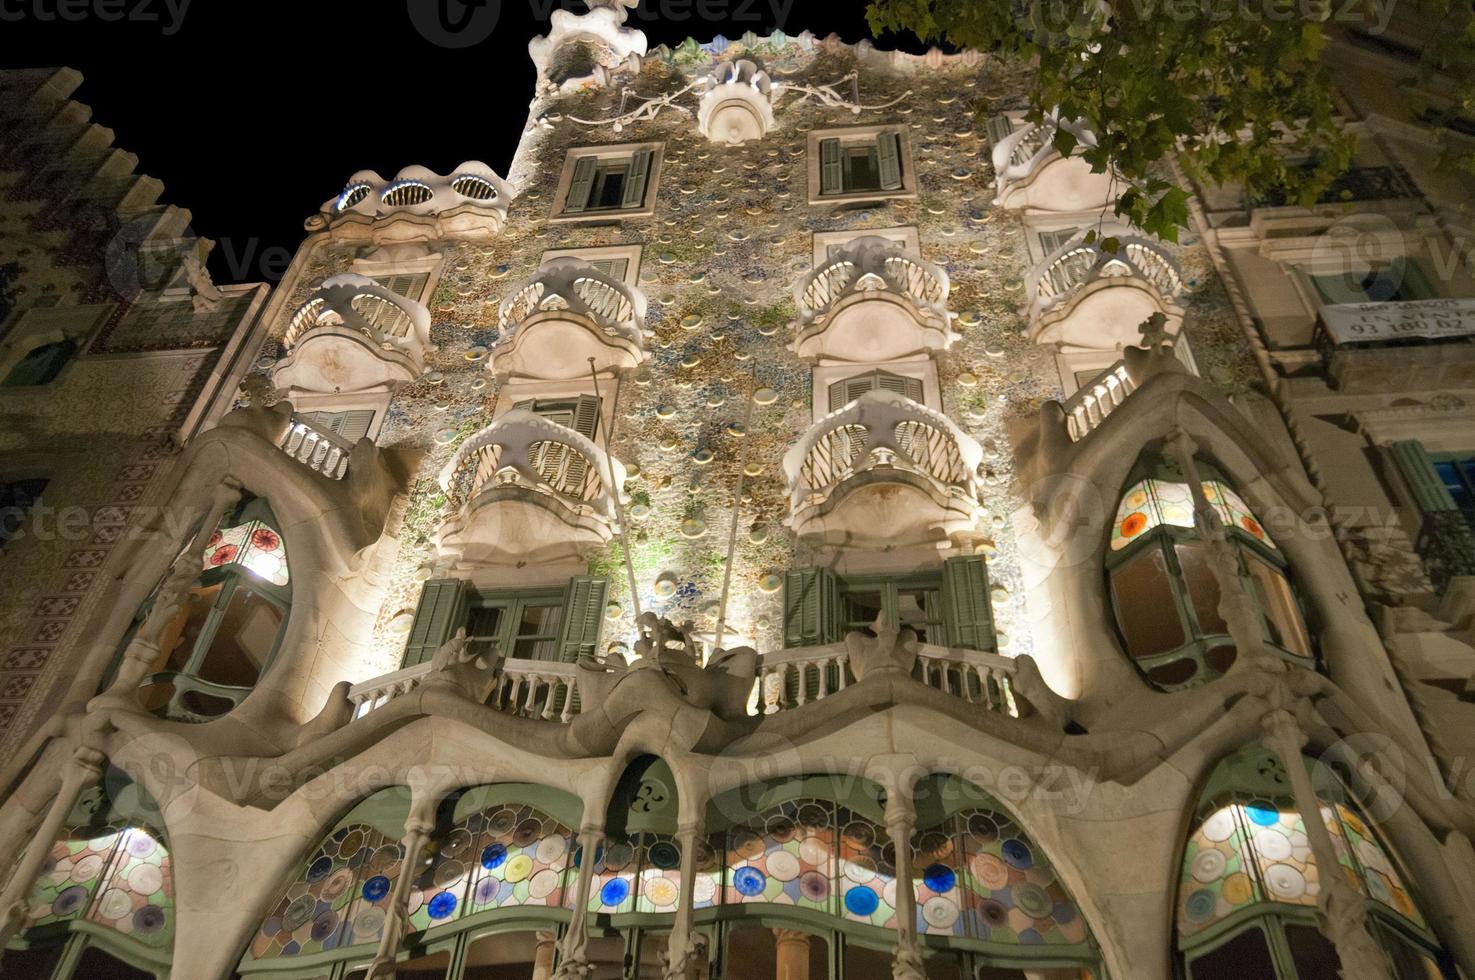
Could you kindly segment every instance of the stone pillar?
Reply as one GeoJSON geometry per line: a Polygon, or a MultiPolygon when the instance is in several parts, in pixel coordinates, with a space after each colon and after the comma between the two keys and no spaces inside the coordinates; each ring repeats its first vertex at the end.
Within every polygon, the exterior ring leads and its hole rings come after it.
{"type": "Polygon", "coordinates": [[[378,949],[366,975],[366,980],[394,980],[396,973],[396,957],[407,930],[408,918],[408,902],[414,879],[418,875],[424,849],[434,828],[433,811],[438,800],[436,796],[428,806],[418,800],[406,822],[405,834],[401,841],[404,851],[400,869],[392,890],[378,949]]]}
{"type": "Polygon", "coordinates": [[[1237,549],[1231,542],[1221,519],[1203,492],[1202,481],[1194,455],[1198,447],[1186,433],[1179,429],[1168,440],[1167,445],[1183,472],[1193,498],[1197,533],[1206,546],[1209,567],[1220,589],[1219,613],[1224,620],[1236,648],[1236,665],[1270,662],[1278,666],[1284,663],[1267,649],[1261,612],[1242,573],[1237,549]]]}
{"type": "Polygon", "coordinates": [[[811,935],[807,933],[793,929],[773,928],[776,942],[775,980],[810,980],[809,965],[811,935]]]}
{"type": "Polygon", "coordinates": [[[678,829],[677,838],[681,851],[679,896],[675,918],[671,929],[665,961],[665,980],[696,980],[703,955],[692,928],[697,849],[702,839],[703,827],[699,824],[678,829]]]}
{"type": "Polygon", "coordinates": [[[30,896],[35,882],[53,846],[63,830],[67,819],[79,796],[99,779],[106,758],[101,751],[85,746],[77,746],[63,770],[57,795],[26,845],[9,883],[0,895],[0,915],[0,956],[8,943],[25,927],[30,913],[30,896]]]}
{"type": "Polygon", "coordinates": [[[533,967],[532,980],[553,980],[554,958],[557,938],[555,933],[543,931],[535,933],[536,943],[533,967]]]}
{"type": "Polygon", "coordinates": [[[910,793],[897,789],[887,795],[885,819],[887,830],[895,851],[897,944],[893,960],[893,980],[925,980],[924,956],[916,928],[916,910],[912,867],[911,838],[915,829],[915,812],[910,793]]]}
{"type": "Polygon", "coordinates": [[[581,828],[578,838],[580,861],[571,917],[560,950],[559,962],[553,976],[555,980],[588,980],[594,969],[587,959],[588,936],[587,931],[587,917],[594,873],[595,853],[604,840],[603,828],[598,825],[589,825],[581,828]]]}
{"type": "Polygon", "coordinates": [[[1386,954],[1367,930],[1366,897],[1347,878],[1338,862],[1332,837],[1322,818],[1320,805],[1302,753],[1307,738],[1293,715],[1283,708],[1276,708],[1262,719],[1267,745],[1280,757],[1291,782],[1295,805],[1301,816],[1319,873],[1318,915],[1320,930],[1334,945],[1341,963],[1341,980],[1385,980],[1393,973],[1386,954]]]}

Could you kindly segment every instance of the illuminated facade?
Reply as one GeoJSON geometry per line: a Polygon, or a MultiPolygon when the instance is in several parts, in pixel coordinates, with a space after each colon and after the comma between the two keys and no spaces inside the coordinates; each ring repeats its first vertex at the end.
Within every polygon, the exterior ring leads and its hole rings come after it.
{"type": "MultiPolygon", "coordinates": [[[[1060,118],[1026,123],[1020,71],[974,54],[914,56],[783,33],[649,50],[618,4],[562,13],[531,47],[539,86],[509,175],[482,165],[357,174],[307,222],[308,235],[277,290],[212,286],[185,260],[98,319],[112,325],[177,304],[175,331],[208,380],[174,397],[167,430],[103,548],[30,533],[6,541],[12,646],[2,662],[7,705],[0,835],[15,856],[3,897],[6,977],[796,980],[1211,980],[1232,977],[1430,980],[1475,975],[1475,808],[1461,764],[1471,721],[1475,373],[1467,371],[1475,290],[1456,245],[1463,186],[1428,163],[1434,121],[1410,121],[1367,77],[1399,72],[1397,45],[1350,37],[1336,51],[1365,156],[1330,202],[1308,209],[1201,188],[1180,243],[1153,241],[1111,223],[1112,182],[1051,146],[1060,118]],[[215,323],[237,293],[255,304],[215,323]]],[[[40,305],[21,292],[4,334],[0,411],[92,402],[49,387],[92,371],[144,376],[159,358],[107,359],[115,328],[90,326],[76,300],[40,305]]],[[[23,162],[78,143],[67,74],[23,73],[0,89],[16,151],[0,162],[14,199],[24,199],[23,162]]],[[[8,431],[0,469],[15,514],[78,499],[102,477],[74,471],[42,434],[67,428],[8,431]]],[[[184,240],[173,225],[123,244],[128,256],[184,240]]]]}

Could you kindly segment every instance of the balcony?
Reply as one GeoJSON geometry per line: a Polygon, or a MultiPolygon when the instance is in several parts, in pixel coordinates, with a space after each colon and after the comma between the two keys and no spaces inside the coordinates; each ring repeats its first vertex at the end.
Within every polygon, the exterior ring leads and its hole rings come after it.
{"type": "Polygon", "coordinates": [[[878,236],[864,236],[839,247],[824,264],[803,278],[793,292],[799,314],[794,349],[801,357],[870,362],[889,360],[933,349],[946,349],[958,336],[951,330],[947,302],[951,284],[944,269],[907,252],[900,243],[878,236]]]}
{"type": "Polygon", "coordinates": [[[1107,350],[1141,343],[1140,325],[1154,314],[1166,315],[1169,334],[1176,334],[1183,314],[1175,300],[1183,285],[1174,261],[1158,244],[1143,238],[1121,238],[1117,252],[1105,252],[1099,239],[1088,245],[1079,237],[1045,258],[1026,276],[1028,334],[1036,343],[1053,345],[1058,350],[1107,350]]]}
{"type": "Polygon", "coordinates": [[[425,353],[429,345],[431,314],[420,302],[398,295],[369,278],[344,273],[327,279],[292,317],[282,343],[289,353],[277,365],[273,376],[278,387],[308,392],[357,392],[411,381],[423,374],[425,353]]]}
{"type": "Polygon", "coordinates": [[[354,175],[341,193],[323,205],[319,214],[307,220],[309,232],[327,231],[332,238],[386,244],[436,241],[448,238],[487,239],[501,232],[513,194],[510,187],[490,167],[475,160],[463,164],[446,177],[419,166],[408,167],[389,181],[372,171],[362,171],[354,175]]]}
{"type": "MultiPolygon", "coordinates": [[[[788,648],[763,655],[760,667],[757,710],[761,715],[790,711],[837,693],[855,682],[847,646],[843,642],[818,646],[788,648]]],[[[1015,716],[1020,713],[1009,683],[1016,665],[1010,658],[986,652],[921,644],[912,677],[921,683],[987,710],[1015,716]]]]}
{"type": "Polygon", "coordinates": [[[736,145],[763,138],[776,126],[773,102],[779,90],[766,72],[751,60],[741,59],[734,62],[719,63],[713,71],[700,82],[701,93],[697,118],[698,130],[712,142],[736,145]]]}
{"type": "MultiPolygon", "coordinates": [[[[487,704],[509,714],[526,718],[567,723],[580,711],[576,665],[568,663],[518,659],[505,659],[498,662],[496,674],[487,704]]],[[[348,695],[353,719],[358,719],[417,689],[432,670],[432,663],[426,662],[368,680],[350,688],[348,695]]]]}
{"type": "Polygon", "coordinates": [[[448,496],[448,514],[435,539],[443,555],[456,559],[462,568],[513,562],[539,563],[582,558],[609,542],[616,533],[615,493],[623,493],[625,467],[581,434],[533,413],[515,408],[464,442],[442,472],[439,479],[448,496]]]}
{"type": "Polygon", "coordinates": [[[319,428],[306,418],[294,413],[278,444],[286,454],[315,472],[334,480],[341,480],[347,475],[353,446],[349,441],[336,433],[319,428]]]}
{"type": "Polygon", "coordinates": [[[1136,385],[1124,361],[1118,361],[1087,384],[1082,386],[1062,404],[1071,441],[1078,441],[1099,426],[1136,389],[1136,385]]]}
{"type": "Polygon", "coordinates": [[[1321,309],[1316,339],[1321,348],[1328,375],[1337,389],[1354,393],[1475,387],[1475,298],[1328,305],[1321,309]]]}
{"type": "MultiPolygon", "coordinates": [[[[1334,204],[1394,200],[1421,200],[1422,196],[1407,173],[1399,166],[1379,165],[1375,166],[1354,166],[1336,177],[1317,199],[1316,204],[1334,204]]],[[[1294,206],[1282,188],[1269,188],[1258,196],[1247,200],[1251,208],[1294,206]]]]}
{"type": "Polygon", "coordinates": [[[981,447],[945,416],[893,392],[872,391],[815,423],[783,458],[790,495],[789,524],[800,538],[811,544],[878,548],[929,543],[939,545],[970,541],[979,535],[978,469],[983,455],[981,447]]]}
{"type": "Polygon", "coordinates": [[[648,356],[642,341],[647,302],[642,292],[574,257],[559,257],[542,264],[536,275],[512,294],[501,306],[499,324],[502,338],[491,359],[491,369],[501,376],[514,376],[545,380],[562,380],[589,376],[591,357],[596,370],[617,372],[638,367],[648,356]]]}
{"type": "Polygon", "coordinates": [[[1415,547],[1422,558],[1431,581],[1438,592],[1443,593],[1453,578],[1467,576],[1475,576],[1475,513],[1456,509],[1430,512],[1426,516],[1415,547]]]}
{"type": "Polygon", "coordinates": [[[1028,208],[1049,211],[1073,211],[1098,209],[1113,199],[1114,192],[1110,173],[1092,173],[1091,165],[1078,156],[1062,156],[1054,145],[1055,134],[1062,128],[1072,134],[1080,146],[1095,147],[1095,136],[1081,122],[1061,122],[1053,112],[1040,123],[1029,123],[997,142],[992,152],[996,186],[995,205],[1011,209],[1028,208]]]}

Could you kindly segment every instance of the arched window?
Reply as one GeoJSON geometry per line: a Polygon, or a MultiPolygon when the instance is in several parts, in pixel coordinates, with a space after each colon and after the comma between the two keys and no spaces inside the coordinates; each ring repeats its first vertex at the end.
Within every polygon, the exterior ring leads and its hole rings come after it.
{"type": "Polygon", "coordinates": [[[122,783],[121,775],[113,771],[103,785],[118,788],[112,795],[100,787],[83,794],[72,813],[65,832],[53,848],[31,894],[29,923],[4,956],[4,976],[17,980],[86,980],[93,977],[150,978],[167,975],[174,931],[174,903],[170,856],[157,826],[162,823],[156,808],[133,783],[122,783]]]}
{"type": "Polygon", "coordinates": [[[266,499],[252,498],[243,502],[224,517],[205,549],[201,576],[174,619],[161,632],[159,659],[142,685],[144,707],[175,720],[202,721],[228,713],[247,696],[276,652],[286,629],[291,598],[287,548],[266,499]]]}
{"type": "Polygon", "coordinates": [[[65,339],[35,347],[17,362],[0,383],[0,387],[21,387],[45,385],[54,380],[65,366],[76,355],[77,345],[73,340],[65,339]]]}
{"type": "MultiPolygon", "coordinates": [[[[1154,458],[1139,465],[1129,479],[1113,522],[1106,564],[1116,618],[1127,651],[1152,681],[1169,690],[1205,681],[1226,672],[1238,655],[1220,610],[1220,588],[1210,564],[1210,547],[1196,521],[1191,490],[1180,469],[1169,460],[1154,458]]],[[[1238,556],[1240,574],[1261,610],[1265,639],[1292,660],[1310,665],[1315,658],[1297,598],[1288,579],[1285,559],[1266,530],[1226,479],[1207,462],[1198,462],[1205,497],[1218,515],[1238,556]]]]}
{"type": "MultiPolygon", "coordinates": [[[[484,786],[453,795],[444,802],[410,895],[407,935],[413,956],[426,952],[424,968],[440,978],[440,954],[459,942],[488,951],[474,925],[510,921],[555,931],[572,899],[579,804],[574,798],[547,788],[518,784],[484,786]]],[[[393,786],[364,800],[346,814],[304,861],[255,933],[239,971],[244,978],[263,973],[275,977],[293,962],[310,958],[321,967],[324,954],[339,952],[337,970],[352,977],[351,968],[372,956],[382,933],[394,885],[402,870],[404,825],[410,803],[407,789],[393,786]]]]}
{"type": "MultiPolygon", "coordinates": [[[[1214,773],[1201,798],[1184,855],[1177,909],[1178,944],[1189,980],[1217,980],[1251,976],[1268,980],[1318,980],[1337,976],[1336,950],[1317,928],[1316,907],[1322,874],[1311,852],[1302,815],[1296,811],[1285,770],[1270,752],[1251,746],[1226,759],[1214,773]]],[[[1398,980],[1452,980],[1455,976],[1390,854],[1335,777],[1323,767],[1314,767],[1321,818],[1331,835],[1343,873],[1371,900],[1369,929],[1395,962],[1398,980]]]]}

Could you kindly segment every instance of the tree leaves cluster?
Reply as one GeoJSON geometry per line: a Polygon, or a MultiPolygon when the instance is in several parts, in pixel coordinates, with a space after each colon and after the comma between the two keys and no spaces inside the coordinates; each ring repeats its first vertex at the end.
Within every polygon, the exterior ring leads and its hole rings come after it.
{"type": "MultiPolygon", "coordinates": [[[[1030,117],[1037,120],[1057,106],[1062,119],[1083,120],[1097,141],[1079,152],[1098,171],[1111,170],[1125,185],[1116,205],[1117,214],[1150,233],[1172,241],[1186,220],[1187,191],[1161,178],[1163,161],[1174,157],[1192,179],[1211,184],[1240,184],[1252,199],[1272,192],[1290,203],[1314,204],[1352,161],[1356,141],[1338,117],[1336,94],[1324,53],[1335,31],[1380,28],[1398,2],[1415,5],[1417,21],[1430,27],[1413,80],[1443,79],[1458,111],[1475,111],[1475,10],[1469,0],[870,0],[867,13],[872,32],[909,32],[922,39],[997,54],[1033,65],[1030,117]]],[[[1060,127],[1054,143],[1063,154],[1076,149],[1076,139],[1060,127]]]]}

